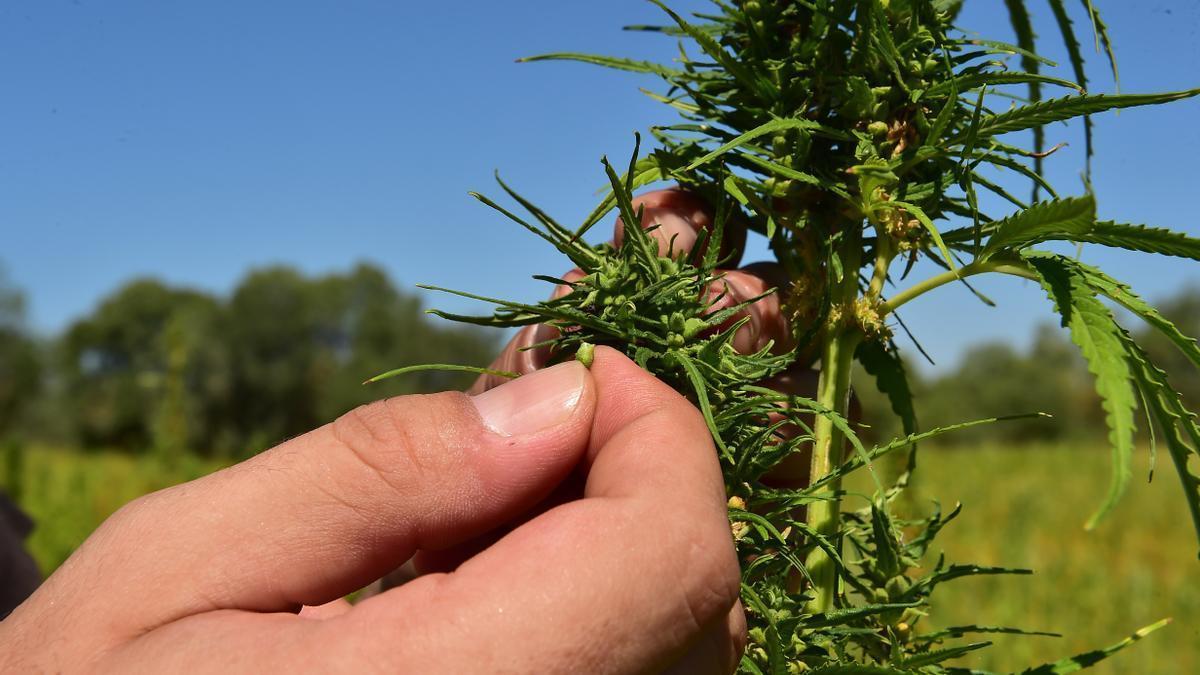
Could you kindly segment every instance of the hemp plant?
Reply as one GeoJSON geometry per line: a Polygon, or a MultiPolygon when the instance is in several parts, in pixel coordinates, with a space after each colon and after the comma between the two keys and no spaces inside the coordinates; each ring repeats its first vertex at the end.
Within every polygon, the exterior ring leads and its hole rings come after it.
{"type": "MultiPolygon", "coordinates": [[[[742,599],[750,621],[750,642],[740,666],[747,673],[971,673],[948,662],[990,644],[973,636],[1024,631],[985,623],[933,631],[924,627],[938,585],[965,576],[1029,572],[948,562],[931,553],[934,538],[960,511],[905,517],[896,506],[914,468],[917,441],[965,426],[920,430],[894,334],[902,307],[944,286],[984,274],[1011,275],[1038,282],[1091,368],[1109,430],[1113,479],[1092,524],[1116,504],[1129,482],[1139,413],[1165,446],[1177,470],[1189,511],[1200,533],[1200,478],[1194,473],[1200,430],[1178,393],[1114,315],[1113,302],[1162,332],[1198,367],[1200,347],[1124,284],[1076,257],[1037,248],[1046,241],[1076,242],[1200,260],[1200,241],[1168,230],[1100,220],[1093,194],[1062,196],[1042,173],[1048,124],[1082,117],[1089,161],[1092,153],[1090,115],[1120,108],[1165,103],[1200,94],[1200,90],[1152,94],[1089,95],[1082,47],[1063,0],[1046,0],[1066,45],[1072,79],[1044,74],[1050,62],[1037,54],[1026,0],[1005,0],[1018,44],[978,38],[956,26],[961,0],[714,0],[711,12],[686,19],[656,0],[667,25],[630,27],[678,39],[680,55],[670,64],[560,52],[524,60],[573,60],[653,76],[664,86],[648,95],[672,108],[683,121],[650,129],[656,147],[619,170],[603,161],[611,189],[581,226],[566,227],[501,182],[501,187],[529,213],[522,217],[486,197],[476,196],[561,251],[581,271],[572,280],[538,277],[571,290],[543,303],[528,304],[459,293],[497,305],[491,317],[438,314],[457,320],[508,328],[544,323],[558,330],[543,344],[553,359],[588,358],[592,345],[611,345],[692,399],[708,423],[724,469],[732,531],[743,567],[742,599]],[[722,234],[736,223],[764,235],[787,278],[776,287],[792,333],[751,353],[739,353],[731,343],[755,297],[733,305],[708,290],[721,280],[722,234]],[[661,252],[650,231],[626,226],[622,245],[590,245],[582,236],[615,209],[626,224],[642,223],[634,191],[667,181],[705,198],[716,210],[715,224],[694,246],[661,252]],[[872,448],[863,443],[848,413],[852,365],[858,360],[902,422],[905,436],[872,448]],[[774,390],[766,381],[786,370],[820,364],[816,396],[811,398],[774,390]],[[781,485],[770,473],[788,457],[810,457],[807,485],[781,485]],[[900,477],[885,482],[874,461],[894,453],[909,456],[900,477]],[[873,494],[853,494],[842,488],[843,477],[864,469],[872,474],[873,494]],[[980,210],[979,193],[992,192],[1014,208],[1003,217],[980,210]],[[922,258],[941,271],[916,282],[907,278],[922,258]],[[1032,183],[1029,200],[1012,193],[1013,180],[1032,183]]],[[[1026,671],[1064,674],[1091,665],[1162,624],[1139,631],[1117,645],[1026,671]]],[[[1108,30],[1090,0],[1080,0],[1097,42],[1113,58],[1108,30]]]]}

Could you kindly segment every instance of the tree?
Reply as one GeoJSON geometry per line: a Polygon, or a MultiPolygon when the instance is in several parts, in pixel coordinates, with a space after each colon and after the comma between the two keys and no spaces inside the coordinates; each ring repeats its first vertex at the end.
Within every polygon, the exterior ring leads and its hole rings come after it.
{"type": "Polygon", "coordinates": [[[0,439],[11,430],[20,414],[39,393],[42,366],[37,344],[24,330],[24,297],[18,290],[8,285],[3,276],[0,276],[0,439]]]}
{"type": "Polygon", "coordinates": [[[219,339],[223,311],[215,298],[196,291],[172,288],[154,279],[132,281],[104,300],[92,315],[68,327],[61,344],[64,391],[69,411],[83,443],[90,446],[117,446],[142,449],[168,443],[192,448],[210,442],[213,430],[219,428],[220,400],[229,386],[223,376],[226,357],[219,339]],[[178,438],[166,440],[158,419],[165,407],[175,407],[194,420],[178,438]]]}

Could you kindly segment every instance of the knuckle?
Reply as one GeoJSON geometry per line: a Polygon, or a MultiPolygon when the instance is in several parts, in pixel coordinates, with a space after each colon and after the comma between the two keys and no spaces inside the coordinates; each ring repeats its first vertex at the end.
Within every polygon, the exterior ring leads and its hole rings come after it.
{"type": "Polygon", "coordinates": [[[454,425],[444,421],[450,416],[436,413],[439,395],[418,395],[392,398],[361,406],[352,410],[336,420],[332,426],[332,435],[350,457],[386,486],[397,491],[407,491],[417,482],[426,483],[453,472],[462,465],[462,456],[457,443],[447,442],[454,425]],[[429,423],[433,420],[439,420],[436,428],[429,423]]]}

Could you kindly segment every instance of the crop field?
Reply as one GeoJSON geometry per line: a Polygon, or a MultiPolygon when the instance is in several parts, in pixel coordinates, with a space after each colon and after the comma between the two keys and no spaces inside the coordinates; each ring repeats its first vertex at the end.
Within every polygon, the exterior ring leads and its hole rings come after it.
{"type": "Polygon", "coordinates": [[[939,536],[938,543],[949,561],[1034,569],[1033,576],[970,577],[940,587],[933,597],[938,627],[972,624],[1011,626],[1062,633],[1062,638],[999,635],[987,636],[996,644],[960,661],[959,665],[1005,672],[1114,643],[1138,628],[1170,616],[1174,622],[1088,672],[1101,673],[1200,673],[1200,565],[1197,561],[1197,546],[1175,473],[1165,452],[1159,453],[1154,481],[1146,483],[1150,452],[1142,448],[1137,454],[1134,479],[1126,499],[1093,532],[1084,531],[1083,524],[1102,498],[1108,479],[1108,448],[1040,445],[1017,448],[922,449],[912,497],[927,501],[938,495],[947,511],[958,501],[965,503],[962,515],[939,536]]]}
{"type": "MultiPolygon", "coordinates": [[[[923,449],[913,495],[917,503],[938,494],[948,509],[956,499],[966,503],[962,516],[938,538],[950,561],[1033,568],[1034,576],[965,579],[949,584],[935,595],[939,627],[972,623],[1021,626],[1062,633],[1064,638],[994,635],[996,645],[962,661],[960,665],[998,670],[1013,669],[1117,641],[1136,628],[1170,616],[1175,622],[1090,672],[1101,673],[1200,673],[1200,564],[1196,560],[1197,549],[1173,470],[1163,452],[1153,484],[1144,482],[1150,454],[1143,449],[1137,456],[1138,477],[1125,500],[1095,532],[1084,532],[1082,524],[1102,496],[1108,475],[1106,448],[1040,445],[1019,448],[923,449]]],[[[0,485],[19,490],[21,504],[39,523],[28,544],[45,573],[54,569],[109,514],[137,495],[215,470],[219,464],[188,459],[169,464],[152,457],[135,458],[124,454],[32,447],[0,468],[0,485]]]]}

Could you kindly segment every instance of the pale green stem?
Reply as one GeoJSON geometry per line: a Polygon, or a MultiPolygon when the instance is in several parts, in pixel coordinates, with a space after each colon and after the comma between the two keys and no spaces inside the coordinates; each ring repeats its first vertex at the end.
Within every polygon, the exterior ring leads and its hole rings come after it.
{"type": "Polygon", "coordinates": [[[959,268],[931,277],[908,288],[894,296],[880,306],[880,314],[886,314],[891,312],[910,301],[932,290],[954,281],[978,274],[990,272],[1002,273],[1037,280],[1037,275],[1026,267],[1009,262],[975,262],[959,268]]]}
{"type": "Polygon", "coordinates": [[[879,234],[877,241],[878,252],[877,252],[873,274],[868,288],[867,297],[873,300],[878,299],[882,291],[887,277],[887,273],[894,256],[894,245],[890,237],[887,236],[882,227],[875,228],[879,234]]]}
{"type": "MultiPolygon", "coordinates": [[[[862,337],[854,312],[854,303],[858,296],[858,274],[853,271],[859,269],[861,257],[860,239],[851,236],[842,246],[844,277],[833,290],[831,301],[839,314],[827,327],[822,341],[821,364],[817,400],[826,409],[844,417],[849,407],[850,378],[855,350],[862,337]]],[[[813,450],[811,463],[810,480],[815,482],[824,478],[840,465],[843,459],[844,436],[827,414],[816,415],[813,431],[813,450]]],[[[818,546],[807,556],[806,565],[813,582],[813,597],[808,606],[809,611],[815,613],[827,612],[834,607],[838,577],[834,560],[818,546]]],[[[835,547],[839,547],[840,501],[834,496],[840,487],[840,480],[830,482],[826,496],[830,498],[814,502],[808,506],[807,523],[812,530],[826,539],[835,547]]]]}
{"type": "MultiPolygon", "coordinates": [[[[822,364],[818,392],[818,403],[843,416],[848,408],[851,370],[855,350],[861,338],[859,330],[832,330],[822,345],[822,364]]],[[[814,444],[810,476],[813,482],[823,479],[842,462],[843,435],[827,415],[817,415],[814,426],[814,444]]],[[[816,547],[805,562],[814,585],[814,596],[807,609],[814,613],[828,612],[833,607],[837,589],[837,571],[834,562],[825,551],[816,547]]],[[[833,496],[840,487],[840,481],[835,481],[829,485],[829,499],[814,502],[808,506],[807,523],[815,531],[836,546],[839,527],[839,500],[833,496]]]]}

